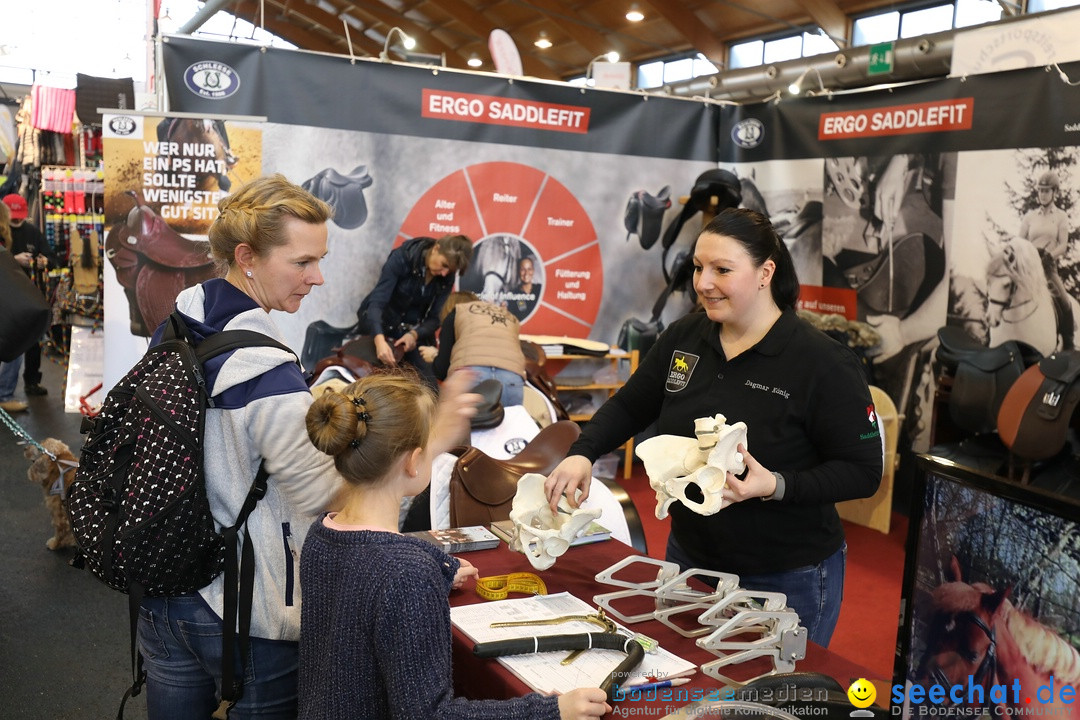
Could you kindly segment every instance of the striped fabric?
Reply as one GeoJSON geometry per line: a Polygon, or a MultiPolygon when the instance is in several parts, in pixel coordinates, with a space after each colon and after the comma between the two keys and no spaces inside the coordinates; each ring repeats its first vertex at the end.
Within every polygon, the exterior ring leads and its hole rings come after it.
{"type": "Polygon", "coordinates": [[[40,85],[34,85],[32,89],[32,114],[31,123],[34,128],[68,134],[72,133],[72,128],[76,96],[74,90],[57,88],[40,85]]]}

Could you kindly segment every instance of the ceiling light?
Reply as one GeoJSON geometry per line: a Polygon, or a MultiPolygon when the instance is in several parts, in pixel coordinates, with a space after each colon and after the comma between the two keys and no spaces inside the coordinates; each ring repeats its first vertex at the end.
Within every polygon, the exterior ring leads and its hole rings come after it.
{"type": "MultiPolygon", "coordinates": [[[[802,90],[801,84],[809,72],[813,71],[816,75],[819,87],[819,92],[824,92],[825,90],[820,72],[816,67],[809,67],[802,71],[802,72],[794,82],[789,85],[788,90],[793,95],[799,95],[802,90]]],[[[815,94],[812,90],[807,94],[811,95],[815,94]]]]}
{"type": "Polygon", "coordinates": [[[548,38],[545,31],[541,31],[538,38],[534,41],[534,45],[538,48],[545,49],[552,47],[552,42],[548,38]]]}
{"type": "Polygon", "coordinates": [[[632,3],[625,16],[628,21],[633,22],[639,22],[644,19],[644,15],[639,8],[638,3],[632,3]]]}
{"type": "Polygon", "coordinates": [[[467,61],[468,66],[473,68],[480,67],[483,63],[480,57],[474,52],[467,61]]]}
{"type": "Polygon", "coordinates": [[[407,50],[412,50],[416,45],[415,40],[407,34],[399,27],[395,26],[390,29],[386,36],[383,49],[380,55],[380,60],[385,61],[389,60],[388,54],[392,37],[393,37],[395,32],[401,36],[401,40],[403,47],[407,50]]]}

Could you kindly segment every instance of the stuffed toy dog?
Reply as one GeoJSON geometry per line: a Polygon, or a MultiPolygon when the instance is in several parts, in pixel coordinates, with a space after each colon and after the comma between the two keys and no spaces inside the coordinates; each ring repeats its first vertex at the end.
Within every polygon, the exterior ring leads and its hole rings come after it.
{"type": "Polygon", "coordinates": [[[65,501],[68,489],[74,479],[78,462],[66,444],[58,439],[48,438],[43,441],[42,446],[55,457],[55,461],[35,446],[27,446],[23,454],[32,461],[27,473],[29,479],[40,486],[43,491],[46,505],[50,512],[54,535],[46,541],[47,548],[51,550],[75,546],[75,542],[68,519],[65,501]]]}

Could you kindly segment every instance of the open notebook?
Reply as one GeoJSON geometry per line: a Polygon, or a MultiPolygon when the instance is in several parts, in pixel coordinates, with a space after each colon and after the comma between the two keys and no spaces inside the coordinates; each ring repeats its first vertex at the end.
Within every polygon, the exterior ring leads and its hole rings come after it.
{"type": "MultiPolygon", "coordinates": [[[[528,636],[542,636],[598,631],[597,625],[582,621],[572,621],[558,624],[492,628],[491,623],[526,620],[531,621],[596,612],[596,608],[567,592],[549,595],[510,599],[451,608],[451,619],[454,625],[475,642],[484,642],[528,636]]],[[[581,687],[598,686],[626,656],[617,651],[594,649],[583,653],[573,662],[567,665],[560,664],[570,651],[563,651],[500,657],[499,661],[527,685],[538,692],[566,692],[581,687]]],[[[639,667],[626,679],[627,683],[645,679],[645,674],[666,679],[692,675],[697,669],[696,665],[661,648],[647,654],[639,667]]],[[[618,630],[628,635],[635,634],[620,625],[618,630]]]]}

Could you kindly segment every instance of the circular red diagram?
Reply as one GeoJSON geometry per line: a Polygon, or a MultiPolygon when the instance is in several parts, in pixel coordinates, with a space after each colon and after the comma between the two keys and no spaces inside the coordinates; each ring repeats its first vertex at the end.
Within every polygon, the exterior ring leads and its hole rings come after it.
{"type": "Polygon", "coordinates": [[[417,201],[402,224],[394,247],[410,238],[420,236],[440,237],[447,234],[464,234],[474,241],[474,258],[467,272],[459,278],[460,289],[476,292],[484,299],[505,306],[522,321],[522,329],[529,334],[547,334],[586,337],[594,324],[599,308],[603,286],[603,272],[597,234],[581,203],[556,179],[530,166],[508,162],[490,162],[468,166],[441,179],[417,201]]]}

